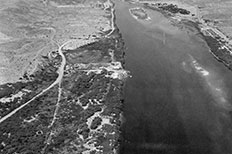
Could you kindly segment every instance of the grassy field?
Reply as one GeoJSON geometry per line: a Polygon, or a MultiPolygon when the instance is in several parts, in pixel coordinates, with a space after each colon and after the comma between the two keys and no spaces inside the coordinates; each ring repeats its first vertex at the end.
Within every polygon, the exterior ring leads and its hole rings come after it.
{"type": "Polygon", "coordinates": [[[25,72],[30,73],[34,72],[40,60],[41,55],[46,55],[51,51],[57,50],[59,45],[68,40],[73,40],[64,48],[69,49],[74,49],[79,46],[93,42],[99,38],[106,31],[110,30],[111,27],[109,19],[111,15],[109,10],[104,10],[103,1],[83,0],[71,0],[67,1],[51,0],[44,1],[40,0],[11,0],[7,1],[1,0],[0,13],[0,53],[1,57],[0,64],[0,84],[17,81],[25,72]]]}

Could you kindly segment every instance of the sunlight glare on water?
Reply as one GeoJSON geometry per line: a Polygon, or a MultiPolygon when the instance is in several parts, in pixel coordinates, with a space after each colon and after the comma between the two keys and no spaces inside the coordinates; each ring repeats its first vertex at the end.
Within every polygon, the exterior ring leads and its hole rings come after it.
{"type": "Polygon", "coordinates": [[[218,79],[217,75],[213,72],[211,70],[211,74],[209,70],[205,69],[202,65],[198,63],[196,59],[194,59],[190,54],[190,57],[192,61],[191,65],[195,70],[205,81],[207,90],[209,90],[209,91],[213,97],[215,101],[217,106],[227,110],[229,110],[231,109],[231,105],[227,100],[227,95],[225,91],[224,90],[224,83],[222,79],[218,79]]]}

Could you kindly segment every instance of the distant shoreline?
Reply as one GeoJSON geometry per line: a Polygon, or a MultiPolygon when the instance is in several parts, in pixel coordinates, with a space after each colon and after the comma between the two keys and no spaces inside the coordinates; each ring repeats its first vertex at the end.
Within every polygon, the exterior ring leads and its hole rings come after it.
{"type": "Polygon", "coordinates": [[[186,20],[185,21],[194,23],[194,27],[199,33],[202,37],[202,38],[206,43],[209,48],[209,52],[213,55],[216,60],[224,64],[228,69],[232,70],[232,46],[231,42],[232,42],[228,37],[219,30],[216,28],[209,25],[201,18],[196,14],[192,17],[191,14],[195,14],[193,13],[189,13],[190,15],[180,15],[172,12],[174,11],[157,7],[156,2],[148,1],[143,1],[141,2],[137,2],[142,4],[147,8],[162,13],[165,17],[169,18],[171,21],[175,23],[180,22],[184,24],[186,23],[182,22],[182,21],[186,20]]]}

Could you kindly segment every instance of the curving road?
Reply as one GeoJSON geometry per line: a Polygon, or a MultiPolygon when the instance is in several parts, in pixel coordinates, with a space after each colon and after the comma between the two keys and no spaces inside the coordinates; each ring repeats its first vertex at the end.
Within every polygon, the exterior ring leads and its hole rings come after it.
{"type": "MultiPolygon", "coordinates": [[[[0,119],[0,123],[1,123],[16,113],[27,105],[31,103],[34,100],[45,93],[45,92],[49,90],[57,84],[59,84],[59,88],[60,88],[61,82],[64,74],[64,70],[66,63],[66,59],[62,51],[62,48],[66,45],[72,41],[73,40],[70,40],[66,42],[61,45],[59,45],[56,43],[59,47],[58,52],[61,57],[62,57],[62,61],[60,66],[57,72],[59,75],[55,81],[48,87],[41,92],[25,103],[11,112],[0,119]]],[[[59,103],[60,96],[61,94],[61,90],[59,90],[58,101],[59,103]]]]}

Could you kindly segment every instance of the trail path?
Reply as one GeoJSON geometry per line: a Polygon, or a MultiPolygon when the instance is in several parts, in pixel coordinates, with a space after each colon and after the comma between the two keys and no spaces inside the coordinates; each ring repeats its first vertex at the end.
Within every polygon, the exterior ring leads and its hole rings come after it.
{"type": "MultiPolygon", "coordinates": [[[[25,103],[12,111],[11,112],[0,119],[0,123],[1,123],[16,113],[27,105],[29,104],[37,98],[42,95],[56,85],[59,84],[58,99],[57,98],[56,108],[54,114],[53,119],[50,125],[48,126],[50,127],[54,124],[56,117],[60,104],[59,105],[62,90],[61,89],[61,85],[62,79],[64,75],[64,71],[66,63],[66,59],[62,51],[62,48],[67,45],[67,44],[72,42],[74,40],[69,40],[64,43],[61,46],[52,39],[50,40],[52,41],[59,47],[58,52],[61,57],[62,57],[62,61],[60,66],[57,72],[59,75],[55,81],[48,87],[41,92],[25,103]]],[[[111,23],[111,31],[104,37],[108,37],[114,32],[115,28],[114,22],[115,16],[114,11],[115,13],[115,9],[113,7],[113,3],[109,0],[105,3],[105,9],[110,8],[111,10],[111,16],[112,14],[111,23]]]]}
{"type": "Polygon", "coordinates": [[[15,109],[11,112],[0,119],[0,123],[1,123],[16,113],[37,98],[42,95],[53,87],[57,84],[59,83],[59,90],[58,101],[59,103],[61,92],[60,87],[62,79],[64,74],[64,70],[66,63],[66,59],[62,51],[62,48],[70,42],[72,41],[70,40],[66,42],[61,45],[59,45],[57,44],[59,48],[58,51],[59,55],[62,57],[62,61],[60,66],[57,72],[58,72],[59,76],[57,78],[49,87],[45,89],[41,92],[28,101],[22,105],[15,109]]]}

